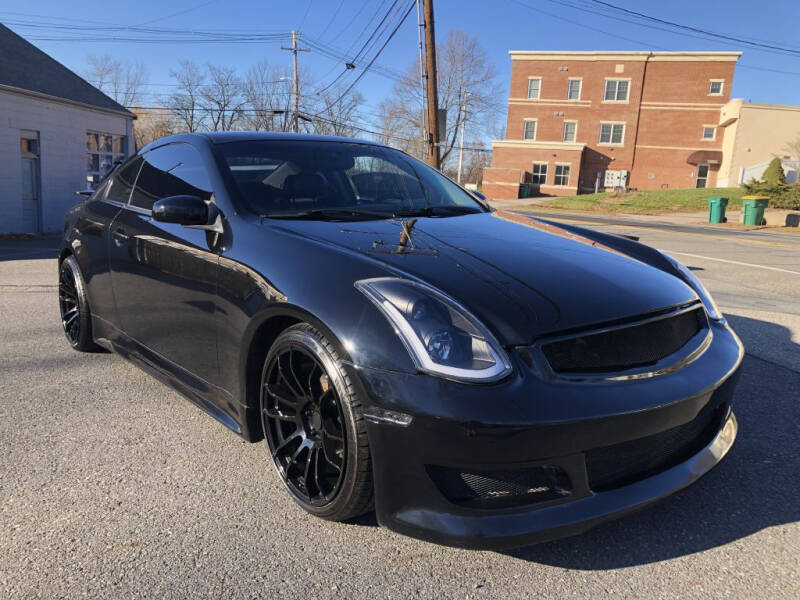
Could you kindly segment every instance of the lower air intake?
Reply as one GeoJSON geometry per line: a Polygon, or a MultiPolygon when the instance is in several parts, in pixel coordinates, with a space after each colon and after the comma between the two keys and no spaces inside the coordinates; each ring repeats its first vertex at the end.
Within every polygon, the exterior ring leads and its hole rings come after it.
{"type": "Polygon", "coordinates": [[[729,405],[725,403],[717,406],[708,405],[690,422],[657,434],[609,446],[597,448],[586,452],[586,466],[589,485],[592,490],[600,492],[624,486],[656,474],[687,460],[699,452],[710,443],[720,430],[729,411],[729,405]]]}
{"type": "Polygon", "coordinates": [[[525,469],[481,471],[464,471],[437,466],[427,465],[426,469],[430,477],[440,491],[450,502],[462,506],[474,508],[503,508],[550,501],[570,495],[572,489],[569,479],[563,469],[553,466],[541,466],[525,469]]]}

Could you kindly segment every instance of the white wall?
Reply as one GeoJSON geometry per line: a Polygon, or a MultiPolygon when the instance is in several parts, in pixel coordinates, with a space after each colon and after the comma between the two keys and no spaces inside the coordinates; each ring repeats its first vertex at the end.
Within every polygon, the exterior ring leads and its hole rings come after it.
{"type": "MultiPolygon", "coordinates": [[[[742,167],[740,170],[738,181],[739,184],[746,183],[753,179],[760,180],[765,170],[769,166],[770,162],[764,162],[757,165],[742,167]]],[[[783,168],[787,183],[794,183],[798,181],[798,175],[800,172],[800,159],[787,159],[783,158],[781,162],[783,168]]]]}
{"type": "Polygon", "coordinates": [[[20,130],[39,131],[41,186],[42,228],[46,232],[61,231],[64,213],[79,200],[74,191],[86,188],[87,159],[86,148],[86,131],[91,130],[128,136],[129,154],[132,150],[131,121],[125,117],[62,103],[4,91],[0,91],[0,233],[25,233],[22,209],[20,142],[20,130]]]}

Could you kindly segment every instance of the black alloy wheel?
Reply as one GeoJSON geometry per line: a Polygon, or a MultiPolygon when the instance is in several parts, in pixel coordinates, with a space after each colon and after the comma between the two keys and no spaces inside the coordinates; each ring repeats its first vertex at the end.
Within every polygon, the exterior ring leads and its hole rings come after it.
{"type": "Polygon", "coordinates": [[[69,269],[62,269],[60,274],[59,283],[59,301],[62,324],[66,336],[72,345],[76,344],[80,336],[80,311],[77,288],[73,272],[69,269]]]}
{"type": "Polygon", "coordinates": [[[62,327],[66,337],[72,347],[77,350],[86,352],[95,351],[99,347],[93,342],[91,327],[91,315],[85,292],[85,285],[77,261],[74,256],[68,256],[60,263],[58,292],[61,321],[62,327]]]}
{"type": "Polygon", "coordinates": [[[361,514],[371,508],[372,494],[371,473],[365,429],[359,403],[334,348],[319,332],[306,324],[290,328],[279,336],[266,359],[262,377],[261,394],[262,421],[267,444],[279,476],[293,497],[304,509],[318,516],[334,520],[344,520],[361,514]]]}

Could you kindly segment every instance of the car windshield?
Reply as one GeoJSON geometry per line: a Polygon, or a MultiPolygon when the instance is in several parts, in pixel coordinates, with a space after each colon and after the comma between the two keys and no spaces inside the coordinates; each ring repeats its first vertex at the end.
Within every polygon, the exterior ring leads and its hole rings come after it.
{"type": "Polygon", "coordinates": [[[246,208],[257,215],[272,218],[307,218],[324,220],[375,219],[403,216],[447,216],[486,211],[484,207],[468,193],[436,171],[398,151],[383,147],[360,143],[313,141],[266,140],[219,144],[217,149],[232,177],[236,190],[246,208]]]}

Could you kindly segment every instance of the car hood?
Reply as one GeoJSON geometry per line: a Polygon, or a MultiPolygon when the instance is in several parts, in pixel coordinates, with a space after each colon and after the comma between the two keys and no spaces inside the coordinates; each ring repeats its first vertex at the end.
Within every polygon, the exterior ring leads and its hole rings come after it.
{"type": "Polygon", "coordinates": [[[531,217],[504,211],[446,218],[417,218],[343,223],[320,221],[282,221],[278,227],[293,234],[340,248],[349,256],[364,255],[378,261],[391,273],[424,281],[458,300],[492,329],[505,345],[525,344],[543,335],[648,313],[695,300],[697,295],[678,278],[604,244],[531,217]]]}

